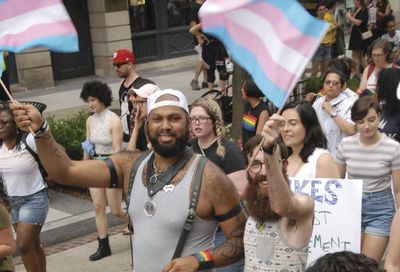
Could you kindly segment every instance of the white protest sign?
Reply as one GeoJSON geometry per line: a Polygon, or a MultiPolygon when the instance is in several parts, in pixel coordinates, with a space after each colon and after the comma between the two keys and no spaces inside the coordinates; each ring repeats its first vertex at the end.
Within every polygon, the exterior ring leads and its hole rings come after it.
{"type": "Polygon", "coordinates": [[[338,179],[323,179],[313,178],[315,179],[290,178],[290,184],[292,191],[309,195],[315,200],[315,215],[313,232],[309,244],[310,249],[308,257],[308,264],[310,264],[320,257],[328,253],[346,250],[358,253],[360,252],[361,220],[362,186],[362,180],[338,179]]]}

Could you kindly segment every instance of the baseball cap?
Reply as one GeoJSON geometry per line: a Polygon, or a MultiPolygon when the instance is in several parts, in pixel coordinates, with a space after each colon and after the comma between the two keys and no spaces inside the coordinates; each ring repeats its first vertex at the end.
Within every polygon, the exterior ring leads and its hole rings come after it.
{"type": "Polygon", "coordinates": [[[130,51],[125,49],[122,49],[115,51],[113,55],[113,63],[119,63],[130,62],[133,64],[135,64],[135,58],[134,54],[130,51]]]}
{"type": "Polygon", "coordinates": [[[154,93],[149,96],[147,100],[147,104],[148,114],[153,110],[160,107],[165,106],[174,106],[179,107],[186,111],[189,115],[189,111],[187,102],[186,98],[182,92],[177,90],[169,89],[164,89],[166,90],[161,90],[154,93]],[[160,97],[165,95],[169,95],[174,96],[179,100],[167,100],[157,101],[160,97]]]}
{"type": "Polygon", "coordinates": [[[160,88],[154,84],[148,83],[137,89],[133,88],[132,91],[137,95],[143,98],[147,98],[152,94],[158,91],[160,91],[160,88]]]}

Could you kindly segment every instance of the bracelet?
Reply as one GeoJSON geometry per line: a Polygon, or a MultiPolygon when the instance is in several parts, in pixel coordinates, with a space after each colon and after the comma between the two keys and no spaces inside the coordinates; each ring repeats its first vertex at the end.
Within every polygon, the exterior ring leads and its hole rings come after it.
{"type": "Polygon", "coordinates": [[[44,121],[39,129],[35,132],[34,137],[37,138],[41,138],[45,132],[49,131],[49,126],[46,119],[44,119],[44,121]]]}
{"type": "Polygon", "coordinates": [[[266,147],[267,148],[262,147],[263,152],[267,153],[267,154],[271,155],[275,152],[277,144],[275,142],[273,145],[266,147]]]}
{"type": "Polygon", "coordinates": [[[199,264],[199,266],[198,270],[210,269],[214,267],[214,264],[213,257],[210,251],[208,250],[203,250],[199,252],[192,255],[193,256],[196,258],[199,264]]]}

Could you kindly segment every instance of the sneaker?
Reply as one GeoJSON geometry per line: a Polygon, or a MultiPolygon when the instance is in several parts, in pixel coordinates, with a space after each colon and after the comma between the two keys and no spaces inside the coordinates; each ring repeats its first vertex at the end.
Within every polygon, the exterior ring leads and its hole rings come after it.
{"type": "Polygon", "coordinates": [[[197,81],[193,79],[190,84],[192,88],[192,90],[200,90],[200,88],[198,84],[198,81],[197,81]]]}

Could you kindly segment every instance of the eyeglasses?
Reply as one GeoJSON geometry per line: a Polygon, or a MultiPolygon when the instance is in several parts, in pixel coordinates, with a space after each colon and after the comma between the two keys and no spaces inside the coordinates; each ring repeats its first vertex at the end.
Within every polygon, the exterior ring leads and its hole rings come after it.
{"type": "Polygon", "coordinates": [[[126,62],[122,62],[124,63],[113,63],[113,66],[119,68],[124,65],[128,63],[126,62]]]}
{"type": "Polygon", "coordinates": [[[248,169],[252,174],[259,174],[261,172],[262,166],[265,163],[258,160],[254,160],[248,169]]]}
{"type": "Polygon", "coordinates": [[[189,117],[189,121],[194,124],[199,123],[199,124],[203,124],[207,122],[207,120],[211,119],[210,117],[200,116],[197,117],[193,116],[194,117],[189,117]]]}
{"type": "Polygon", "coordinates": [[[332,80],[326,80],[324,83],[325,85],[329,86],[333,85],[331,86],[338,86],[340,85],[340,81],[332,80]]]}
{"type": "Polygon", "coordinates": [[[0,123],[1,127],[4,127],[12,122],[11,120],[7,121],[0,120],[0,123]]]}
{"type": "Polygon", "coordinates": [[[384,54],[372,54],[372,56],[371,54],[372,58],[380,58],[384,56],[384,54]]]}

